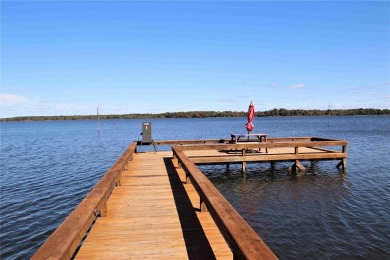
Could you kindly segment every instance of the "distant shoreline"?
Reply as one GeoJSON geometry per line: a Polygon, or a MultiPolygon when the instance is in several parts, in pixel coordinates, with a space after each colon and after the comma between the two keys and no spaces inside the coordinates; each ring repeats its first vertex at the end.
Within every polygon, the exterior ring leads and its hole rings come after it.
{"type": "MultiPolygon", "coordinates": [[[[151,114],[153,113],[143,113],[145,114],[137,113],[129,114],[107,115],[99,115],[99,120],[110,119],[142,119],[165,118],[223,118],[246,117],[247,112],[227,111],[191,111],[187,112],[170,112],[151,114]]],[[[290,110],[281,108],[276,110],[276,108],[268,111],[257,111],[255,117],[285,116],[336,116],[359,115],[390,115],[390,109],[365,109],[361,108],[357,109],[344,109],[322,110],[300,110],[302,109],[290,110]]],[[[0,122],[23,121],[48,121],[71,120],[97,120],[97,115],[62,115],[58,116],[21,116],[9,118],[1,118],[0,122]]]]}

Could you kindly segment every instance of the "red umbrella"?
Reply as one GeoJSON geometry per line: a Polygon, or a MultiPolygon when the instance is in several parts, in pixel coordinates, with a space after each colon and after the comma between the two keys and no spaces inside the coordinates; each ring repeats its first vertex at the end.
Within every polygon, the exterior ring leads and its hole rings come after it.
{"type": "Polygon", "coordinates": [[[245,125],[246,129],[247,129],[248,133],[254,129],[254,127],[253,122],[252,124],[255,115],[255,111],[253,102],[252,100],[249,106],[248,111],[247,117],[248,121],[247,125],[246,123],[245,125]]]}

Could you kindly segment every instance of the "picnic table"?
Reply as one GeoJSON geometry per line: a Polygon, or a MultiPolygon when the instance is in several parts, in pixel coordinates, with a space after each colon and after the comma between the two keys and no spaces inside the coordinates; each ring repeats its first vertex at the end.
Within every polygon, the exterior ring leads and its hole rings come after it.
{"type": "Polygon", "coordinates": [[[267,134],[260,133],[258,134],[231,134],[231,142],[238,143],[241,138],[246,137],[247,139],[246,141],[250,140],[251,137],[257,137],[257,140],[261,142],[267,142],[267,134]]]}
{"type": "MultiPolygon", "coordinates": [[[[267,134],[261,133],[254,133],[252,134],[231,134],[231,143],[235,143],[236,144],[240,141],[244,142],[256,140],[255,141],[263,142],[267,142],[267,134]],[[241,139],[242,138],[244,139],[241,139]],[[247,140],[244,140],[245,139],[247,140]]],[[[268,150],[266,147],[266,151],[268,154],[268,150]]]]}

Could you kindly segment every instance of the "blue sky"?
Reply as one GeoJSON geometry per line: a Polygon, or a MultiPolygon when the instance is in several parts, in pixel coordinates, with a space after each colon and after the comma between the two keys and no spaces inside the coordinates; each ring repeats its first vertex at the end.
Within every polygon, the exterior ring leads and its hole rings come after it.
{"type": "Polygon", "coordinates": [[[100,114],[153,113],[200,110],[227,111],[246,111],[252,99],[258,111],[276,108],[298,109],[357,108],[390,108],[390,1],[214,1],[179,2],[175,1],[18,1],[1,1],[1,62],[0,117],[47,115],[84,115],[95,114],[98,106],[100,114]]]}

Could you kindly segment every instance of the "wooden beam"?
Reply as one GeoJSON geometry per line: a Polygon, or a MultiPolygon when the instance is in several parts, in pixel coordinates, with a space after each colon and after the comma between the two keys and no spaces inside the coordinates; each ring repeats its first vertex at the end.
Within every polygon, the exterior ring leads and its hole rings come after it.
{"type": "Polygon", "coordinates": [[[290,154],[265,154],[245,156],[246,157],[233,155],[231,156],[216,156],[194,157],[189,157],[191,161],[197,164],[219,163],[248,162],[254,162],[281,161],[304,160],[332,160],[345,158],[348,156],[343,153],[335,153],[327,153],[299,154],[297,155],[292,153],[290,154]]]}
{"type": "Polygon", "coordinates": [[[107,206],[107,200],[113,190],[116,186],[124,168],[124,166],[131,159],[136,147],[136,142],[133,142],[111,168],[107,172],[98,183],[86,197],[72,212],[40,247],[32,257],[31,259],[70,259],[80,244],[85,234],[97,216],[97,212],[99,212],[103,218],[106,214],[107,206]]]}
{"type": "Polygon", "coordinates": [[[344,141],[310,141],[288,142],[275,142],[269,141],[267,142],[240,143],[234,144],[216,144],[194,145],[185,145],[181,146],[185,151],[192,150],[231,150],[252,149],[268,148],[289,147],[310,147],[333,146],[346,146],[348,142],[344,141]]]}
{"type": "Polygon", "coordinates": [[[183,169],[190,174],[190,176],[192,183],[199,195],[203,200],[207,207],[207,208],[224,237],[230,246],[236,259],[278,259],[275,255],[252,228],[248,224],[242,217],[206,177],[185,154],[181,146],[173,146],[173,152],[182,163],[183,169]]]}
{"type": "Polygon", "coordinates": [[[176,145],[193,145],[212,144],[218,144],[229,143],[230,141],[230,139],[207,139],[203,140],[164,140],[154,141],[154,144],[157,145],[165,145],[169,146],[176,145]]]}
{"type": "Polygon", "coordinates": [[[232,149],[253,148],[261,148],[284,147],[293,147],[298,146],[303,147],[334,146],[338,146],[347,145],[347,141],[314,137],[288,137],[284,138],[267,138],[267,142],[241,142],[237,144],[232,144],[230,139],[218,139],[196,140],[168,140],[154,141],[154,145],[182,145],[184,150],[200,150],[215,149],[219,150],[228,149],[232,149]]]}

